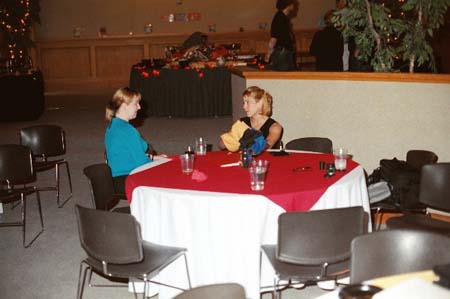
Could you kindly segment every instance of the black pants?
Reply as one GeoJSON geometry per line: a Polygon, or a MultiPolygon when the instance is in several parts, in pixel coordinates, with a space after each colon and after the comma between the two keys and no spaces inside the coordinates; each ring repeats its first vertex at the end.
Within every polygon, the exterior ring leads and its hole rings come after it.
{"type": "Polygon", "coordinates": [[[272,66],[273,70],[282,71],[292,71],[297,69],[296,64],[296,53],[293,51],[285,49],[275,49],[272,54],[271,56],[272,66]]]}

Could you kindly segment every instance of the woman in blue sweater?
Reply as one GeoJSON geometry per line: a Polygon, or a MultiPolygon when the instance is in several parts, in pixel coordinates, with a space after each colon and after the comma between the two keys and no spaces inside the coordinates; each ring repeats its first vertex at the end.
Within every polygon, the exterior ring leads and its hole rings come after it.
{"type": "Polygon", "coordinates": [[[116,91],[112,99],[106,106],[106,119],[109,124],[106,130],[105,141],[106,152],[108,163],[111,169],[116,193],[125,193],[125,179],[132,170],[152,160],[147,156],[148,144],[141,136],[139,132],[128,122],[135,118],[140,107],[141,94],[139,92],[132,90],[127,87],[123,87],[116,91]]]}

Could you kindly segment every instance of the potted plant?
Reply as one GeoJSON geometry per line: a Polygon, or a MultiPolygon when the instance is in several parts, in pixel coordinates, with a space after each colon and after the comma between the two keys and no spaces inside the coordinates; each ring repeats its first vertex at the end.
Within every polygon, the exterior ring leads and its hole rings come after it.
{"type": "Polygon", "coordinates": [[[399,61],[406,62],[411,73],[418,67],[429,67],[432,71],[436,69],[434,61],[433,52],[430,42],[434,31],[444,23],[444,16],[450,4],[450,0],[345,0],[345,7],[336,12],[333,21],[342,31],[345,37],[353,40],[358,52],[357,59],[370,64],[375,72],[385,72],[399,71],[400,67],[399,61]]]}

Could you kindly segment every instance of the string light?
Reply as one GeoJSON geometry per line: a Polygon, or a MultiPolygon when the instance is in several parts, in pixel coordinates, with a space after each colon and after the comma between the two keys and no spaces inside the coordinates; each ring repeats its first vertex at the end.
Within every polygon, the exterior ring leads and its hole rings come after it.
{"type": "Polygon", "coordinates": [[[0,27],[2,27],[6,33],[8,41],[9,55],[10,65],[20,68],[27,67],[28,60],[26,61],[28,49],[27,48],[29,44],[29,36],[32,23],[38,20],[39,4],[39,0],[21,0],[19,1],[11,1],[7,4],[3,5],[0,11],[0,27]]]}

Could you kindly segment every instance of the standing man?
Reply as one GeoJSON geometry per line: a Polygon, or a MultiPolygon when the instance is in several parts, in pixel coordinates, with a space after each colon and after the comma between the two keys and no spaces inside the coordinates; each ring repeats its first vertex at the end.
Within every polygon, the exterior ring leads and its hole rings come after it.
{"type": "Polygon", "coordinates": [[[269,41],[269,48],[266,57],[266,61],[271,61],[274,70],[283,71],[290,71],[296,69],[296,60],[295,37],[294,32],[293,34],[291,19],[297,15],[299,5],[298,0],[277,0],[276,4],[277,12],[272,20],[271,29],[271,37],[269,41]]]}
{"type": "Polygon", "coordinates": [[[341,32],[336,29],[331,19],[334,12],[333,10],[329,10],[324,17],[326,27],[323,29],[315,33],[310,46],[310,54],[316,57],[316,71],[326,71],[343,72],[343,64],[344,42],[341,32]]]}

